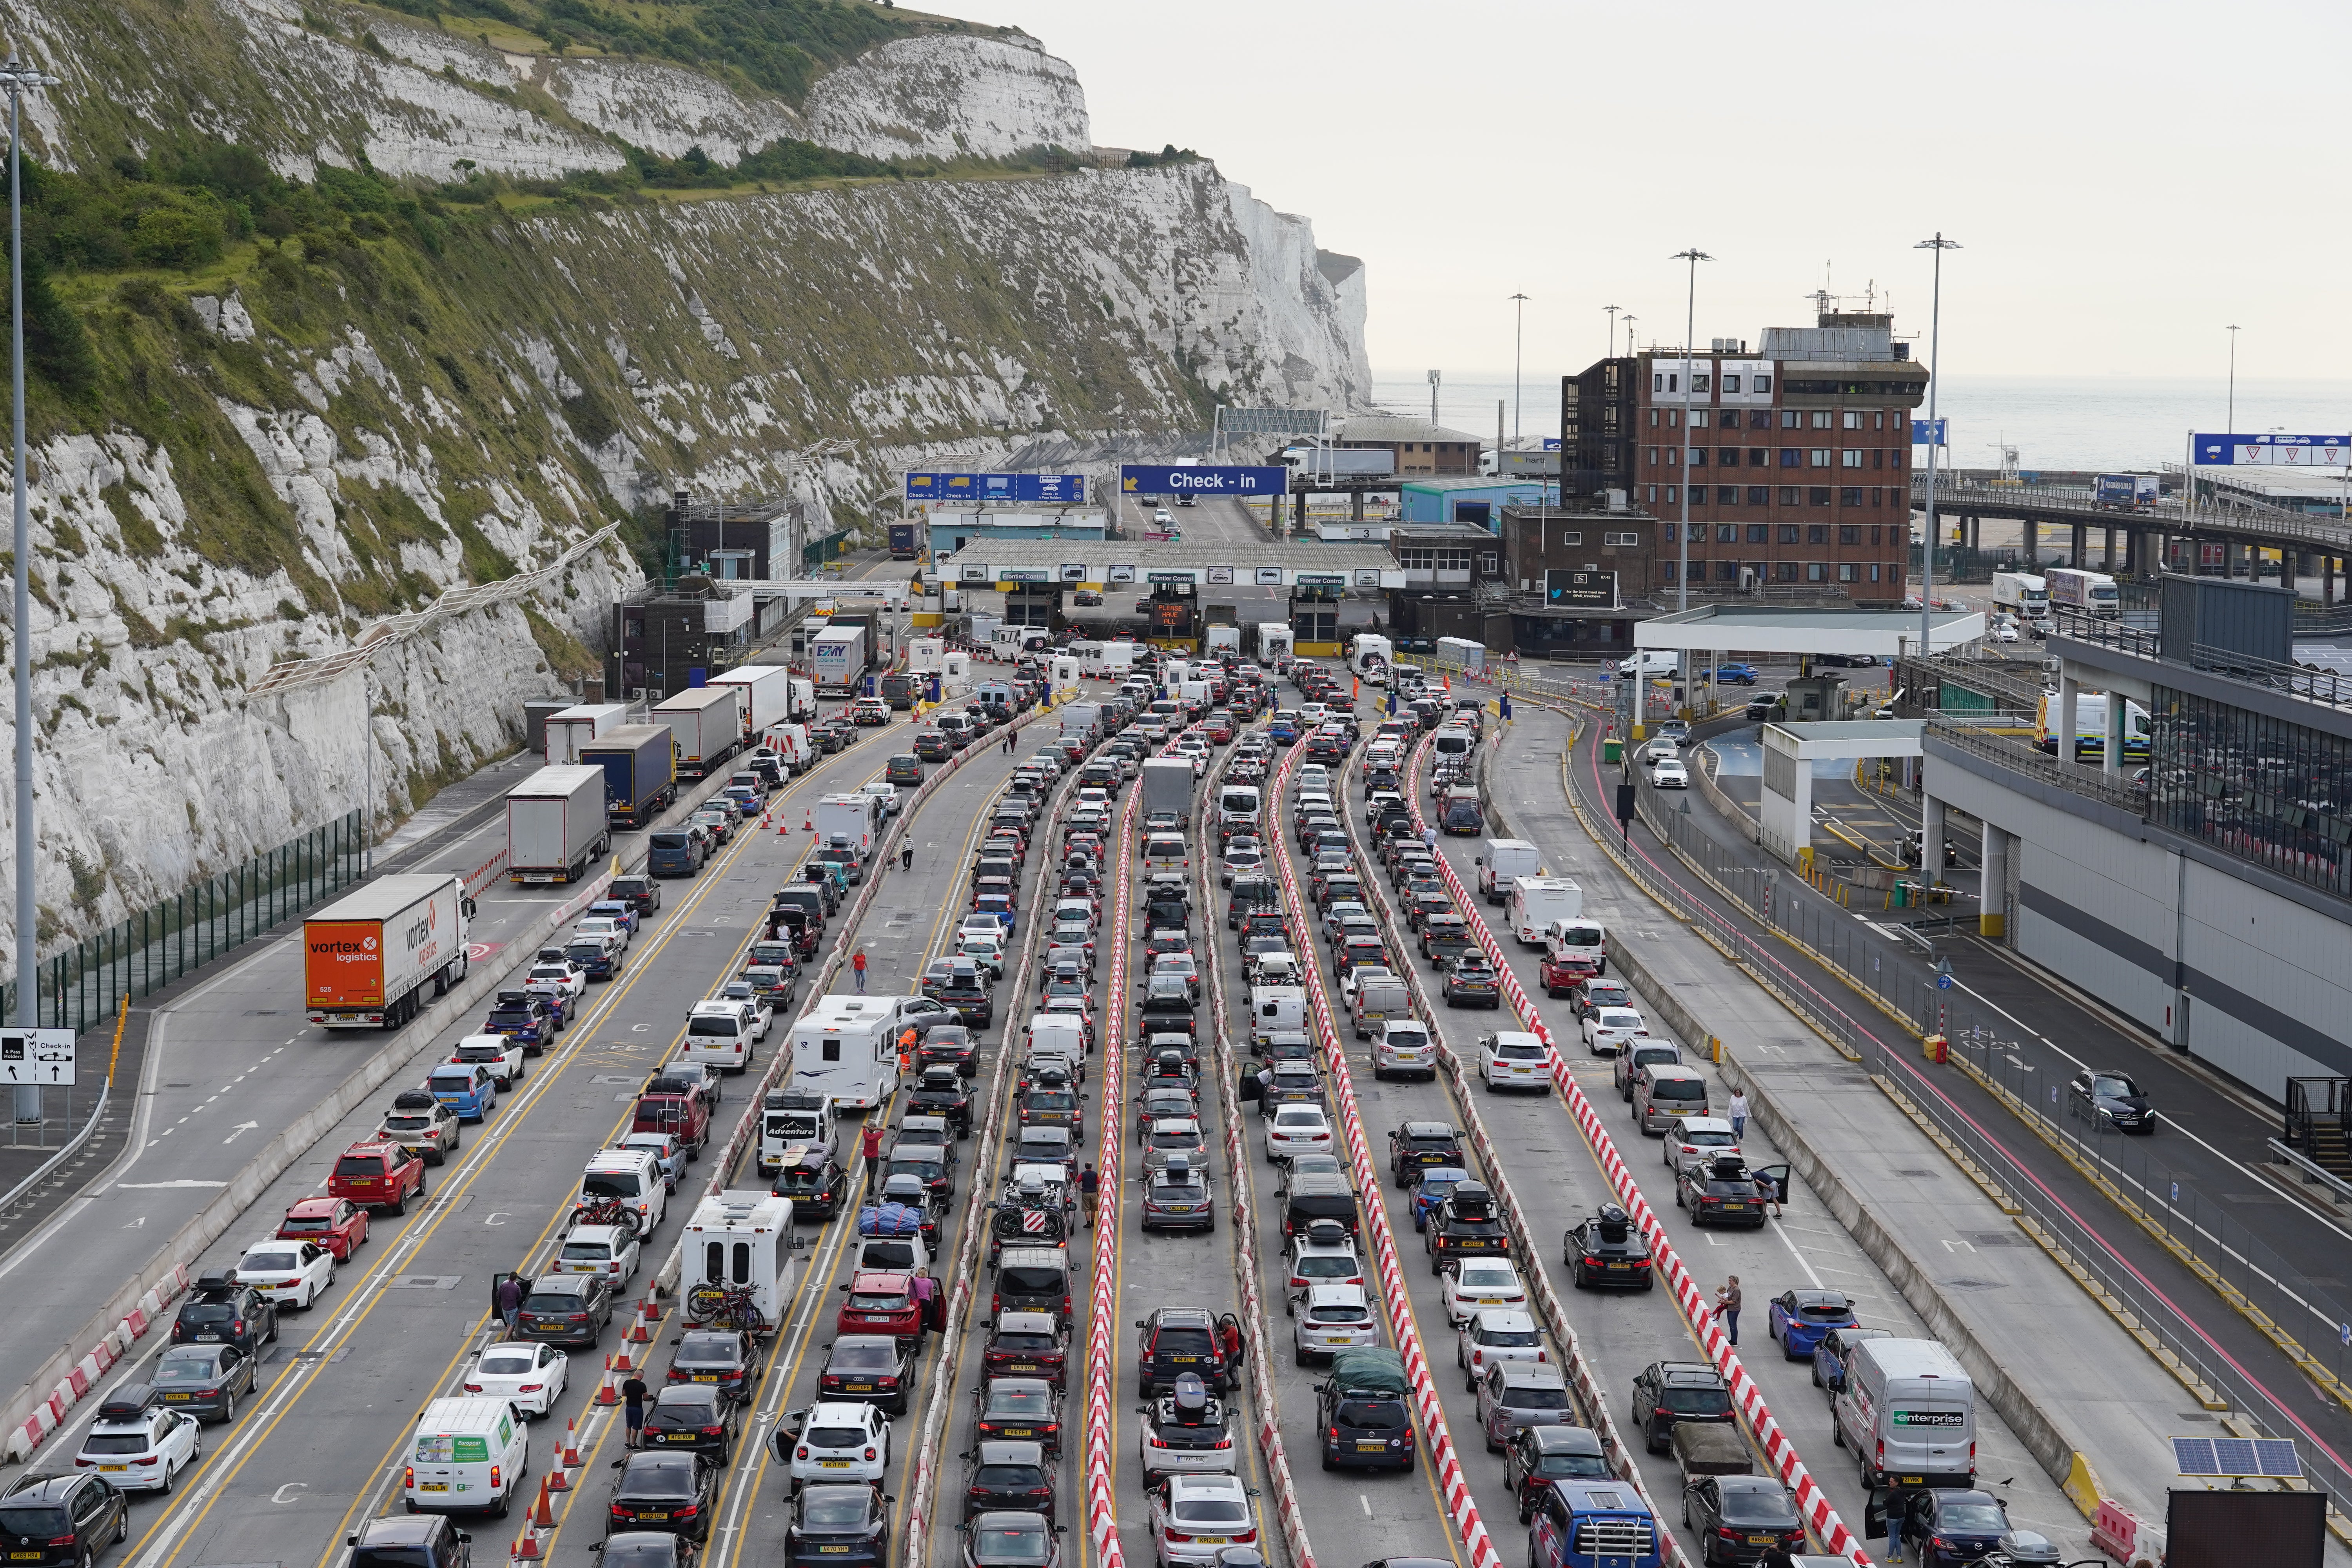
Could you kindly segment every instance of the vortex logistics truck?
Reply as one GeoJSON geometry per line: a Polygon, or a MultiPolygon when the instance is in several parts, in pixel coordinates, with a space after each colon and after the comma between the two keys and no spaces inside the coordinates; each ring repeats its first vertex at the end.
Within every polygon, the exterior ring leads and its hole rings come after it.
{"type": "Polygon", "coordinates": [[[683,691],[656,706],[649,716],[650,723],[668,725],[677,744],[676,766],[680,778],[699,779],[718,771],[743,747],[746,733],[741,717],[745,698],[743,688],[732,685],[709,685],[683,691]]]}
{"type": "Polygon", "coordinates": [[[457,875],[444,873],[383,877],[307,917],[304,922],[305,1005],[309,1022],[330,1028],[374,1027],[395,1030],[414,1017],[428,996],[438,996],[465,977],[468,964],[468,931],[475,907],[457,875]]]}
{"type": "Polygon", "coordinates": [[[611,831],[606,815],[606,770],[595,765],[546,766],[509,792],[506,798],[509,837],[508,876],[520,884],[563,883],[576,880],[611,847],[611,831]]]}
{"type": "Polygon", "coordinates": [[[677,799],[673,733],[665,723],[624,726],[607,732],[582,747],[582,763],[600,767],[604,773],[607,818],[611,826],[635,828],[648,824],[677,799]]]}

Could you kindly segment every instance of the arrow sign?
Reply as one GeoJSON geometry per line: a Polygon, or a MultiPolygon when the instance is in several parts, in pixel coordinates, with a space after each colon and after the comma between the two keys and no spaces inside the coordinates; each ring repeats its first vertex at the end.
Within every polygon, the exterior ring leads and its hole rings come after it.
{"type": "Polygon", "coordinates": [[[253,1121],[236,1124],[229,1136],[223,1141],[225,1144],[235,1142],[245,1131],[257,1130],[258,1124],[253,1121]]]}
{"type": "Polygon", "coordinates": [[[0,1083],[69,1087],[76,1083],[76,1047],[74,1031],[58,1027],[0,1032],[0,1083]]]}

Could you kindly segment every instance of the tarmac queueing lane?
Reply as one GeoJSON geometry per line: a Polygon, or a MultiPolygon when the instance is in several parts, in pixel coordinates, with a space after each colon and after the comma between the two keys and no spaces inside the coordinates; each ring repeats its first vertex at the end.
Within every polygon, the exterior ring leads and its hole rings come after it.
{"type": "MultiPolygon", "coordinates": [[[[1585,1052],[1570,1005],[1544,998],[1538,985],[1538,954],[1505,936],[1504,950],[1686,1263],[1709,1289],[1736,1273],[1743,1287],[1742,1362],[1841,1516],[1858,1528],[1866,1500],[1853,1456],[1833,1443],[1826,1397],[1812,1385],[1809,1363],[1786,1361],[1766,1329],[1769,1299],[1788,1289],[1823,1288],[1846,1291],[1864,1323],[1914,1337],[1933,1337],[1895,1288],[1819,1201],[1799,1184],[1782,1217],[1759,1231],[1695,1226],[1675,1204],[1660,1140],[1642,1134],[1612,1081],[1610,1059],[1585,1052]]],[[[1556,1238],[1610,1195],[1607,1181],[1556,1097],[1480,1091],[1479,1109],[1498,1148],[1569,1157],[1543,1162],[1544,1181],[1519,1179],[1514,1184],[1538,1237],[1556,1238]]],[[[1511,831],[1543,846],[1549,870],[1574,878],[1599,859],[1558,795],[1557,756],[1565,741],[1566,721],[1538,709],[1521,708],[1488,772],[1511,831]]],[[[1588,1353],[1626,1417],[1633,1378],[1653,1360],[1704,1358],[1666,1294],[1574,1291],[1553,1240],[1547,1260],[1588,1353]]],[[[2082,1541],[2082,1518],[1997,1415],[1979,1407],[1979,1476],[2009,1500],[2011,1520],[2066,1541],[2082,1541]]],[[[1521,1026],[1507,1006],[1492,1013],[1437,1006],[1437,1026],[1455,1052],[1475,1065],[1477,1038],[1486,1031],[1521,1026]]],[[[1643,1474],[1661,1507],[1672,1513],[1680,1506],[1681,1477],[1670,1456],[1643,1456],[1643,1474]]],[[[1438,847],[1473,892],[1479,839],[1441,837],[1438,847]]],[[[1744,1144],[1752,1164],[1783,1163],[1784,1157],[1751,1121],[1744,1144]]],[[[1822,1045],[1817,1071],[1824,1082],[1863,1073],[1822,1045]]],[[[1730,1094],[1711,1064],[1696,1059],[1718,1113],[1730,1094]]],[[[1620,924],[1612,927],[1612,943],[1639,942],[1643,932],[1620,924]]],[[[1478,910],[1499,933],[1501,910],[1482,904],[1478,910]]],[[[1435,986],[1435,971],[1414,956],[1424,984],[1435,986]]],[[[1655,1017],[1648,998],[1636,992],[1633,1005],[1655,1017]]]]}
{"type": "MultiPolygon", "coordinates": [[[[697,879],[665,883],[666,908],[635,941],[620,978],[591,992],[591,1007],[430,1180],[432,1202],[403,1221],[386,1218],[312,1313],[289,1315],[264,1365],[264,1398],[248,1404],[235,1426],[206,1429],[205,1464],[168,1506],[139,1509],[126,1561],[149,1568],[212,1562],[331,1563],[357,1518],[395,1507],[401,1454],[422,1404],[448,1391],[488,1333],[489,1277],[499,1269],[543,1262],[576,1189],[576,1173],[585,1155],[624,1129],[636,1087],[678,1039],[687,1009],[733,971],[768,894],[806,850],[807,837],[744,833],[697,879]]],[[[608,1461],[621,1445],[592,1418],[591,1403],[604,1356],[619,1344],[625,1314],[594,1350],[572,1353],[569,1389],[553,1420],[536,1430],[532,1470],[543,1474],[565,1417],[581,1417],[591,1468],[572,1498],[591,1511],[557,1536],[558,1552],[578,1551],[600,1534],[608,1461]]],[[[335,1152],[373,1126],[374,1106],[350,1120],[288,1173],[204,1261],[226,1268],[248,1241],[266,1234],[286,1205],[319,1190],[335,1152]]],[[[943,856],[893,888],[894,871],[877,894],[877,910],[907,903],[941,924],[960,863],[943,856]]],[[[926,815],[973,826],[1001,770],[980,759],[933,800],[926,815]]],[[[709,1172],[695,1165],[627,1291],[633,1301],[673,1241],[709,1172]]],[[[719,1112],[724,1129],[743,1110],[740,1079],[719,1112]]],[[[826,1236],[814,1236],[820,1276],[828,1258],[826,1236]]],[[[483,1521],[486,1541],[518,1530],[483,1521]]],[[[814,790],[832,775],[808,775],[814,790]]]]}
{"type": "MultiPolygon", "coordinates": [[[[58,1291],[53,1281],[68,1276],[110,1280],[124,1278],[204,1207],[253,1158],[260,1143],[328,1098],[387,1037],[376,1030],[329,1031],[307,1024],[303,1002],[301,925],[296,921],[257,942],[154,1016],[128,1151],[113,1168],[0,1259],[0,1307],[18,1331],[0,1341],[0,1388],[16,1388],[54,1349],[81,1329],[95,1305],[86,1293],[58,1291]]],[[[576,892],[571,887],[527,889],[499,879],[481,893],[472,933],[476,964],[515,965],[531,954],[506,951],[510,940],[576,892]]],[[[897,724],[859,731],[860,742],[793,783],[793,805],[879,776],[882,757],[908,731],[897,724]]],[[[480,865],[504,847],[501,814],[427,858],[426,868],[480,865]]],[[[477,1018],[447,1033],[448,1041],[473,1031],[477,1018]]]]}

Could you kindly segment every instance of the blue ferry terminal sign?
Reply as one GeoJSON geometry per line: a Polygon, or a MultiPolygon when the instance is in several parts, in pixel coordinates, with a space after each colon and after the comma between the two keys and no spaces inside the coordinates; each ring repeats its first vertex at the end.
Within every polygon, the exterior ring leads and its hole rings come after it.
{"type": "Polygon", "coordinates": [[[1120,470],[1120,492],[1130,496],[1193,495],[1262,497],[1283,494],[1287,490],[1289,470],[1283,467],[1231,467],[1170,465],[1123,465],[1120,470]]]}

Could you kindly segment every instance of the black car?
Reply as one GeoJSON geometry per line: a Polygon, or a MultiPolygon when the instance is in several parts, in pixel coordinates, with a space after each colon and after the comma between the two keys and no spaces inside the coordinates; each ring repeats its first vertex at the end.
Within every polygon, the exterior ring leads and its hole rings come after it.
{"type": "Polygon", "coordinates": [[[1624,1210],[1612,1203],[1567,1230],[1563,1241],[1563,1262],[1571,1269],[1574,1287],[1580,1289],[1612,1288],[1650,1289],[1654,1287],[1654,1275],[1646,1244],[1624,1210]]]}
{"type": "MultiPolygon", "coordinates": [[[[632,1531],[608,1535],[602,1542],[592,1545],[591,1551],[598,1551],[601,1568],[691,1568],[696,1552],[692,1543],[674,1535],[656,1531],[632,1531]]],[[[398,1564],[385,1563],[374,1568],[403,1568],[398,1564]]]]}
{"type": "Polygon", "coordinates": [[[1404,1122],[1389,1134],[1390,1165],[1395,1186],[1406,1189],[1418,1182],[1420,1171],[1437,1166],[1465,1166],[1459,1131],[1448,1124],[1435,1121],[1416,1121],[1404,1122]]]}
{"type": "Polygon", "coordinates": [[[737,1330],[703,1328],[688,1330],[671,1342],[677,1352],[665,1376],[668,1383],[716,1388],[730,1399],[740,1402],[749,1398],[756,1351],[749,1332],[737,1330]]]}
{"type": "Polygon", "coordinates": [[[740,1405],[715,1385],[672,1382],[659,1390],[646,1413],[643,1440],[650,1447],[688,1450],[708,1456],[719,1467],[729,1463],[734,1443],[740,1434],[740,1405]]]}
{"type": "Polygon", "coordinates": [[[799,1568],[803,1564],[880,1564],[886,1556],[889,1515],[887,1500],[877,1486],[855,1482],[805,1485],[793,1500],[793,1515],[787,1531],[786,1568],[799,1568]]]}
{"type": "Polygon", "coordinates": [[[1675,1183],[1675,1204],[1690,1213],[1693,1225],[1734,1224],[1761,1229],[1767,1219],[1765,1183],[1778,1184],[1787,1178],[1788,1166],[1752,1170],[1738,1155],[1720,1156],[1694,1161],[1677,1170],[1675,1183]]]}
{"type": "Polygon", "coordinates": [[[771,1189],[773,1194],[791,1198],[794,1221],[831,1217],[837,1214],[850,1184],[846,1173],[831,1152],[814,1146],[799,1151],[796,1158],[787,1150],[785,1164],[779,1168],[771,1189]]]}
{"type": "Polygon", "coordinates": [[[96,1475],[20,1476],[0,1500],[0,1545],[5,1545],[9,1563],[34,1568],[71,1565],[87,1568],[109,1545],[121,1544],[128,1539],[128,1504],[125,1495],[96,1475]]]}
{"type": "Polygon", "coordinates": [[[1888,1503],[1873,1499],[1865,1516],[1865,1535],[1885,1535],[1889,1525],[1912,1552],[1912,1561],[1925,1568],[1957,1568],[1979,1563],[2011,1528],[2002,1502],[1991,1493],[1977,1489],[1933,1489],[1922,1491],[1877,1494],[1907,1501],[1906,1512],[1892,1521],[1884,1518],[1888,1503]]]}
{"type": "Polygon", "coordinates": [[[895,785],[919,785],[924,782],[924,763],[921,757],[909,753],[891,755],[886,762],[884,773],[885,781],[895,785]]]}
{"type": "Polygon", "coordinates": [[[867,1401],[896,1415],[909,1411],[917,1368],[917,1354],[911,1346],[903,1347],[894,1335],[843,1335],[831,1344],[821,1377],[820,1395],[824,1400],[867,1401]]]}
{"type": "Polygon", "coordinates": [[[985,1030],[992,1024],[993,1005],[985,973],[975,965],[960,964],[934,994],[934,999],[954,1009],[965,1026],[976,1030],[985,1030]]]}
{"type": "Polygon", "coordinates": [[[1349,1387],[1335,1373],[1334,1379],[1315,1385],[1318,1395],[1318,1428],[1321,1435],[1321,1468],[1328,1471],[1345,1468],[1413,1470],[1416,1459],[1414,1430],[1400,1377],[1395,1385],[1349,1387]]]}
{"type": "Polygon", "coordinates": [[[658,1530],[683,1536],[699,1544],[708,1540],[722,1469],[695,1452],[644,1449],[611,1463],[621,1474],[609,1499],[607,1530],[613,1533],[634,1530],[658,1530]]]}
{"type": "MultiPolygon", "coordinates": [[[[353,1548],[345,1568],[469,1568],[471,1536],[461,1529],[446,1514],[394,1514],[366,1519],[356,1532],[345,1536],[345,1544],[353,1548]]],[[[675,1564],[656,1564],[624,1557],[627,1568],[676,1568],[675,1564]]]]}
{"type": "Polygon", "coordinates": [[[614,1312],[614,1286],[603,1275],[547,1273],[534,1280],[518,1312],[516,1328],[511,1337],[517,1340],[593,1349],[614,1312]]]}
{"type": "Polygon", "coordinates": [[[1649,1364],[1634,1380],[1632,1396],[1632,1419],[1641,1429],[1643,1442],[1651,1453],[1662,1452],[1670,1444],[1674,1426],[1682,1422],[1728,1424],[1734,1420],[1733,1404],[1724,1381],[1712,1366],[1705,1363],[1661,1362],[1649,1364]]]}
{"type": "Polygon", "coordinates": [[[1444,963],[1477,950],[1465,919],[1459,914],[1429,916],[1424,919],[1419,935],[1418,942],[1423,957],[1434,963],[1444,963]]]}
{"type": "Polygon", "coordinates": [[[1053,1472],[1047,1464],[1042,1444],[1033,1440],[994,1440],[981,1443],[961,1456],[968,1461],[962,1513],[965,1521],[992,1510],[1020,1510],[1043,1514],[1050,1523],[1056,1516],[1056,1502],[1053,1472]]]}
{"type": "Polygon", "coordinates": [[[658,883],[651,878],[640,875],[616,877],[612,880],[604,896],[611,900],[627,902],[641,920],[658,910],[661,906],[661,892],[658,883]]]}
{"type": "Polygon", "coordinates": [[[1432,1274],[1443,1273],[1450,1264],[1458,1264],[1464,1258],[1507,1258],[1512,1245],[1491,1190],[1477,1182],[1459,1182],[1429,1215],[1423,1230],[1432,1274]]]}
{"type": "Polygon", "coordinates": [[[1461,952],[1446,969],[1442,992],[1448,1006],[1476,1005],[1499,1009],[1503,1001],[1499,972],[1484,952],[1473,950],[1461,952]]]}
{"type": "Polygon", "coordinates": [[[238,1397],[257,1393],[257,1358],[223,1343],[189,1343],[168,1347],[159,1359],[149,1380],[163,1404],[207,1420],[233,1421],[238,1397]]]}
{"type": "Polygon", "coordinates": [[[1597,1434],[1590,1428],[1570,1425],[1521,1426],[1506,1444],[1505,1487],[1517,1500],[1519,1523],[1532,1522],[1533,1504],[1540,1488],[1555,1480],[1609,1479],[1613,1476],[1597,1434]]]}
{"type": "Polygon", "coordinates": [[[964,1087],[959,1067],[950,1065],[924,1067],[908,1098],[908,1114],[939,1116],[947,1121],[960,1139],[969,1137],[971,1130],[971,1097],[964,1087]]]}
{"type": "Polygon", "coordinates": [[[201,1275],[174,1318],[170,1340],[173,1344],[215,1342],[228,1345],[251,1358],[262,1344],[278,1340],[278,1331],[276,1306],[249,1285],[240,1283],[230,1274],[201,1275]]]}
{"type": "Polygon", "coordinates": [[[935,1025],[920,1037],[917,1053],[917,1065],[926,1069],[941,1066],[951,1068],[957,1076],[965,1079],[976,1079],[978,1068],[978,1047],[971,1026],[961,1022],[935,1025]]]}
{"type": "MultiPolygon", "coordinates": [[[[1684,1522],[1700,1540],[1703,1564],[1747,1564],[1759,1562],[1767,1551],[1802,1552],[1806,1545],[1806,1529],[1785,1484],[1771,1477],[1747,1475],[1706,1475],[1694,1479],[1684,1488],[1684,1522]]],[[[1974,1562],[1989,1543],[1957,1561],[1974,1562]]]]}
{"type": "Polygon", "coordinates": [[[2158,1118],[2147,1095],[2128,1074],[2106,1069],[2078,1070],[2070,1081],[2067,1092],[2070,1111],[2101,1130],[2108,1128],[2129,1133],[2153,1133],[2158,1118]]]}
{"type": "Polygon", "coordinates": [[[1215,1320],[1206,1309],[1164,1307],[1135,1324],[1139,1331],[1138,1364],[1139,1393],[1145,1398],[1155,1397],[1160,1389],[1172,1389],[1176,1379],[1187,1373],[1198,1374],[1212,1391],[1223,1394],[1232,1387],[1234,1374],[1226,1366],[1215,1320]]]}
{"type": "Polygon", "coordinates": [[[828,917],[838,913],[842,901],[842,889],[835,879],[835,873],[825,861],[812,859],[804,862],[799,884],[814,890],[818,896],[824,913],[828,917]]]}

